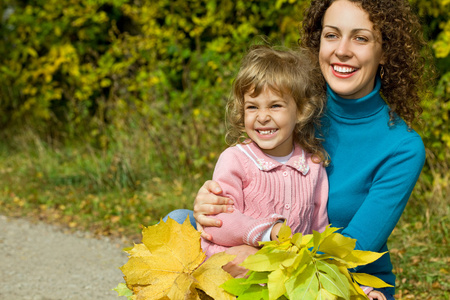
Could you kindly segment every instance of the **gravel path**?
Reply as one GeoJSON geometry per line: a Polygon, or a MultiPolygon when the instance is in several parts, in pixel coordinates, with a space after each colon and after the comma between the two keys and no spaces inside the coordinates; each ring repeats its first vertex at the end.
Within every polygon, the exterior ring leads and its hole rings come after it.
{"type": "Polygon", "coordinates": [[[125,245],[120,242],[105,238],[99,239],[92,237],[85,233],[65,233],[62,229],[40,223],[32,223],[28,221],[0,216],[0,299],[29,300],[53,300],[122,299],[126,300],[126,297],[118,297],[116,292],[111,290],[120,282],[124,282],[122,273],[118,268],[127,263],[127,255],[122,250],[125,245]]]}

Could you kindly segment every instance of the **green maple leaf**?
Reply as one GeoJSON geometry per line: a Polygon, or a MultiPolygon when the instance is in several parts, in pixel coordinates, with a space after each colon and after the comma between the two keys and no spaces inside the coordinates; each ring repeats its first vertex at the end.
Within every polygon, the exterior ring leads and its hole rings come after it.
{"type": "Polygon", "coordinates": [[[350,299],[350,283],[345,275],[341,273],[337,266],[329,263],[326,263],[322,261],[318,261],[317,266],[320,271],[320,281],[325,290],[333,294],[346,299],[350,299]]]}
{"type": "Polygon", "coordinates": [[[119,283],[113,290],[117,292],[118,294],[118,296],[123,296],[127,297],[128,300],[131,300],[133,295],[133,292],[127,287],[125,283],[119,283]]]}
{"type": "Polygon", "coordinates": [[[299,233],[292,235],[291,229],[284,224],[281,228],[278,236],[279,240],[261,243],[263,247],[255,254],[248,257],[241,265],[249,270],[248,278],[232,279],[221,286],[226,290],[240,299],[266,299],[270,300],[283,299],[368,299],[358,284],[376,287],[385,287],[390,286],[378,278],[367,274],[351,273],[347,269],[374,262],[385,253],[354,250],[357,241],[335,232],[339,229],[329,226],[321,233],[315,231],[309,235],[303,235],[299,233]]]}
{"type": "Polygon", "coordinates": [[[290,299],[311,299],[314,292],[318,290],[319,284],[317,277],[315,275],[315,269],[313,264],[309,264],[303,271],[300,276],[293,276],[286,281],[286,285],[287,293],[290,299]]]}
{"type": "Polygon", "coordinates": [[[258,299],[269,300],[268,289],[264,286],[268,281],[268,272],[254,272],[250,271],[247,278],[234,278],[229,280],[220,286],[222,288],[231,294],[238,296],[240,300],[260,300],[258,299]]]}

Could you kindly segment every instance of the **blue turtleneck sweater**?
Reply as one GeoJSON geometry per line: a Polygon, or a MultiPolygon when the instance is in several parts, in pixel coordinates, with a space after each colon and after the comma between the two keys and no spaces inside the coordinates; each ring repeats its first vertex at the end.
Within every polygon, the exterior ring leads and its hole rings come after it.
{"type": "MultiPolygon", "coordinates": [[[[425,151],[423,143],[419,135],[408,127],[400,117],[394,125],[389,126],[389,108],[379,94],[381,84],[378,78],[374,90],[368,95],[360,99],[345,99],[338,96],[328,87],[327,115],[324,119],[325,142],[324,146],[331,159],[331,164],[327,169],[330,187],[328,207],[329,220],[333,227],[342,228],[341,233],[346,236],[357,239],[356,249],[379,252],[387,251],[387,240],[397,223],[403,211],[424,164],[425,158],[425,151]]],[[[374,263],[358,268],[358,272],[371,274],[380,278],[391,285],[395,285],[395,276],[392,272],[392,266],[388,252],[374,263]]],[[[394,287],[387,290],[394,294],[394,287]]]]}

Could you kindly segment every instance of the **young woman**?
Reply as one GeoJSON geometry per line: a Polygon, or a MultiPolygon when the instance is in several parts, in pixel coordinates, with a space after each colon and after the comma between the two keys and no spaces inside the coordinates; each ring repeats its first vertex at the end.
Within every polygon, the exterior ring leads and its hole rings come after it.
{"type": "MultiPolygon", "coordinates": [[[[327,112],[323,119],[325,135],[324,147],[330,156],[331,163],[327,168],[329,183],[328,215],[331,226],[342,228],[341,233],[357,240],[356,249],[380,252],[388,251],[387,240],[399,219],[422,169],[425,158],[425,150],[420,136],[410,128],[421,112],[419,92],[424,88],[423,76],[425,64],[420,52],[424,44],[419,23],[410,8],[407,0],[313,0],[304,17],[301,40],[302,45],[312,50],[318,56],[321,70],[327,84],[327,112]]],[[[207,215],[233,211],[232,200],[221,196],[221,187],[213,181],[207,181],[200,190],[195,201],[194,209],[199,231],[204,226],[221,226],[220,221],[207,215]]],[[[389,254],[373,263],[362,267],[356,271],[372,274],[392,285],[396,285],[389,254]]],[[[234,277],[244,271],[237,265],[257,250],[244,245],[231,248],[226,252],[237,255],[236,260],[225,267],[234,277]]],[[[387,299],[394,299],[395,288],[381,289],[387,299]]],[[[212,238],[207,234],[202,235],[207,238],[212,238]]]]}

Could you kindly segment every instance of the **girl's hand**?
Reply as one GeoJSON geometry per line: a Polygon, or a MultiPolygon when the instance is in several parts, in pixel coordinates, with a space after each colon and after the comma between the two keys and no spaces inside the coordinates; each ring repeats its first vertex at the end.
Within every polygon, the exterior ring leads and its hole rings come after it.
{"type": "Polygon", "coordinates": [[[206,239],[211,240],[211,236],[203,231],[203,226],[207,227],[210,226],[220,227],[222,225],[220,220],[213,218],[208,217],[207,215],[215,215],[224,212],[233,212],[233,200],[225,197],[217,196],[222,193],[220,186],[215,182],[210,180],[205,182],[198,192],[194,204],[194,216],[196,220],[197,224],[197,230],[201,232],[203,237],[206,239]]]}
{"type": "Polygon", "coordinates": [[[247,245],[239,245],[241,246],[236,246],[229,248],[225,251],[227,254],[236,255],[235,259],[222,267],[223,269],[231,275],[236,278],[243,278],[246,274],[248,270],[241,266],[239,266],[248,256],[256,253],[260,249],[247,245]]]}
{"type": "Polygon", "coordinates": [[[275,224],[272,229],[271,234],[271,240],[273,241],[278,240],[278,234],[283,224],[284,223],[279,222],[275,224]]]}
{"type": "Polygon", "coordinates": [[[373,290],[367,295],[369,299],[373,300],[375,299],[382,300],[386,300],[386,298],[383,293],[380,292],[375,290],[373,290]]]}

